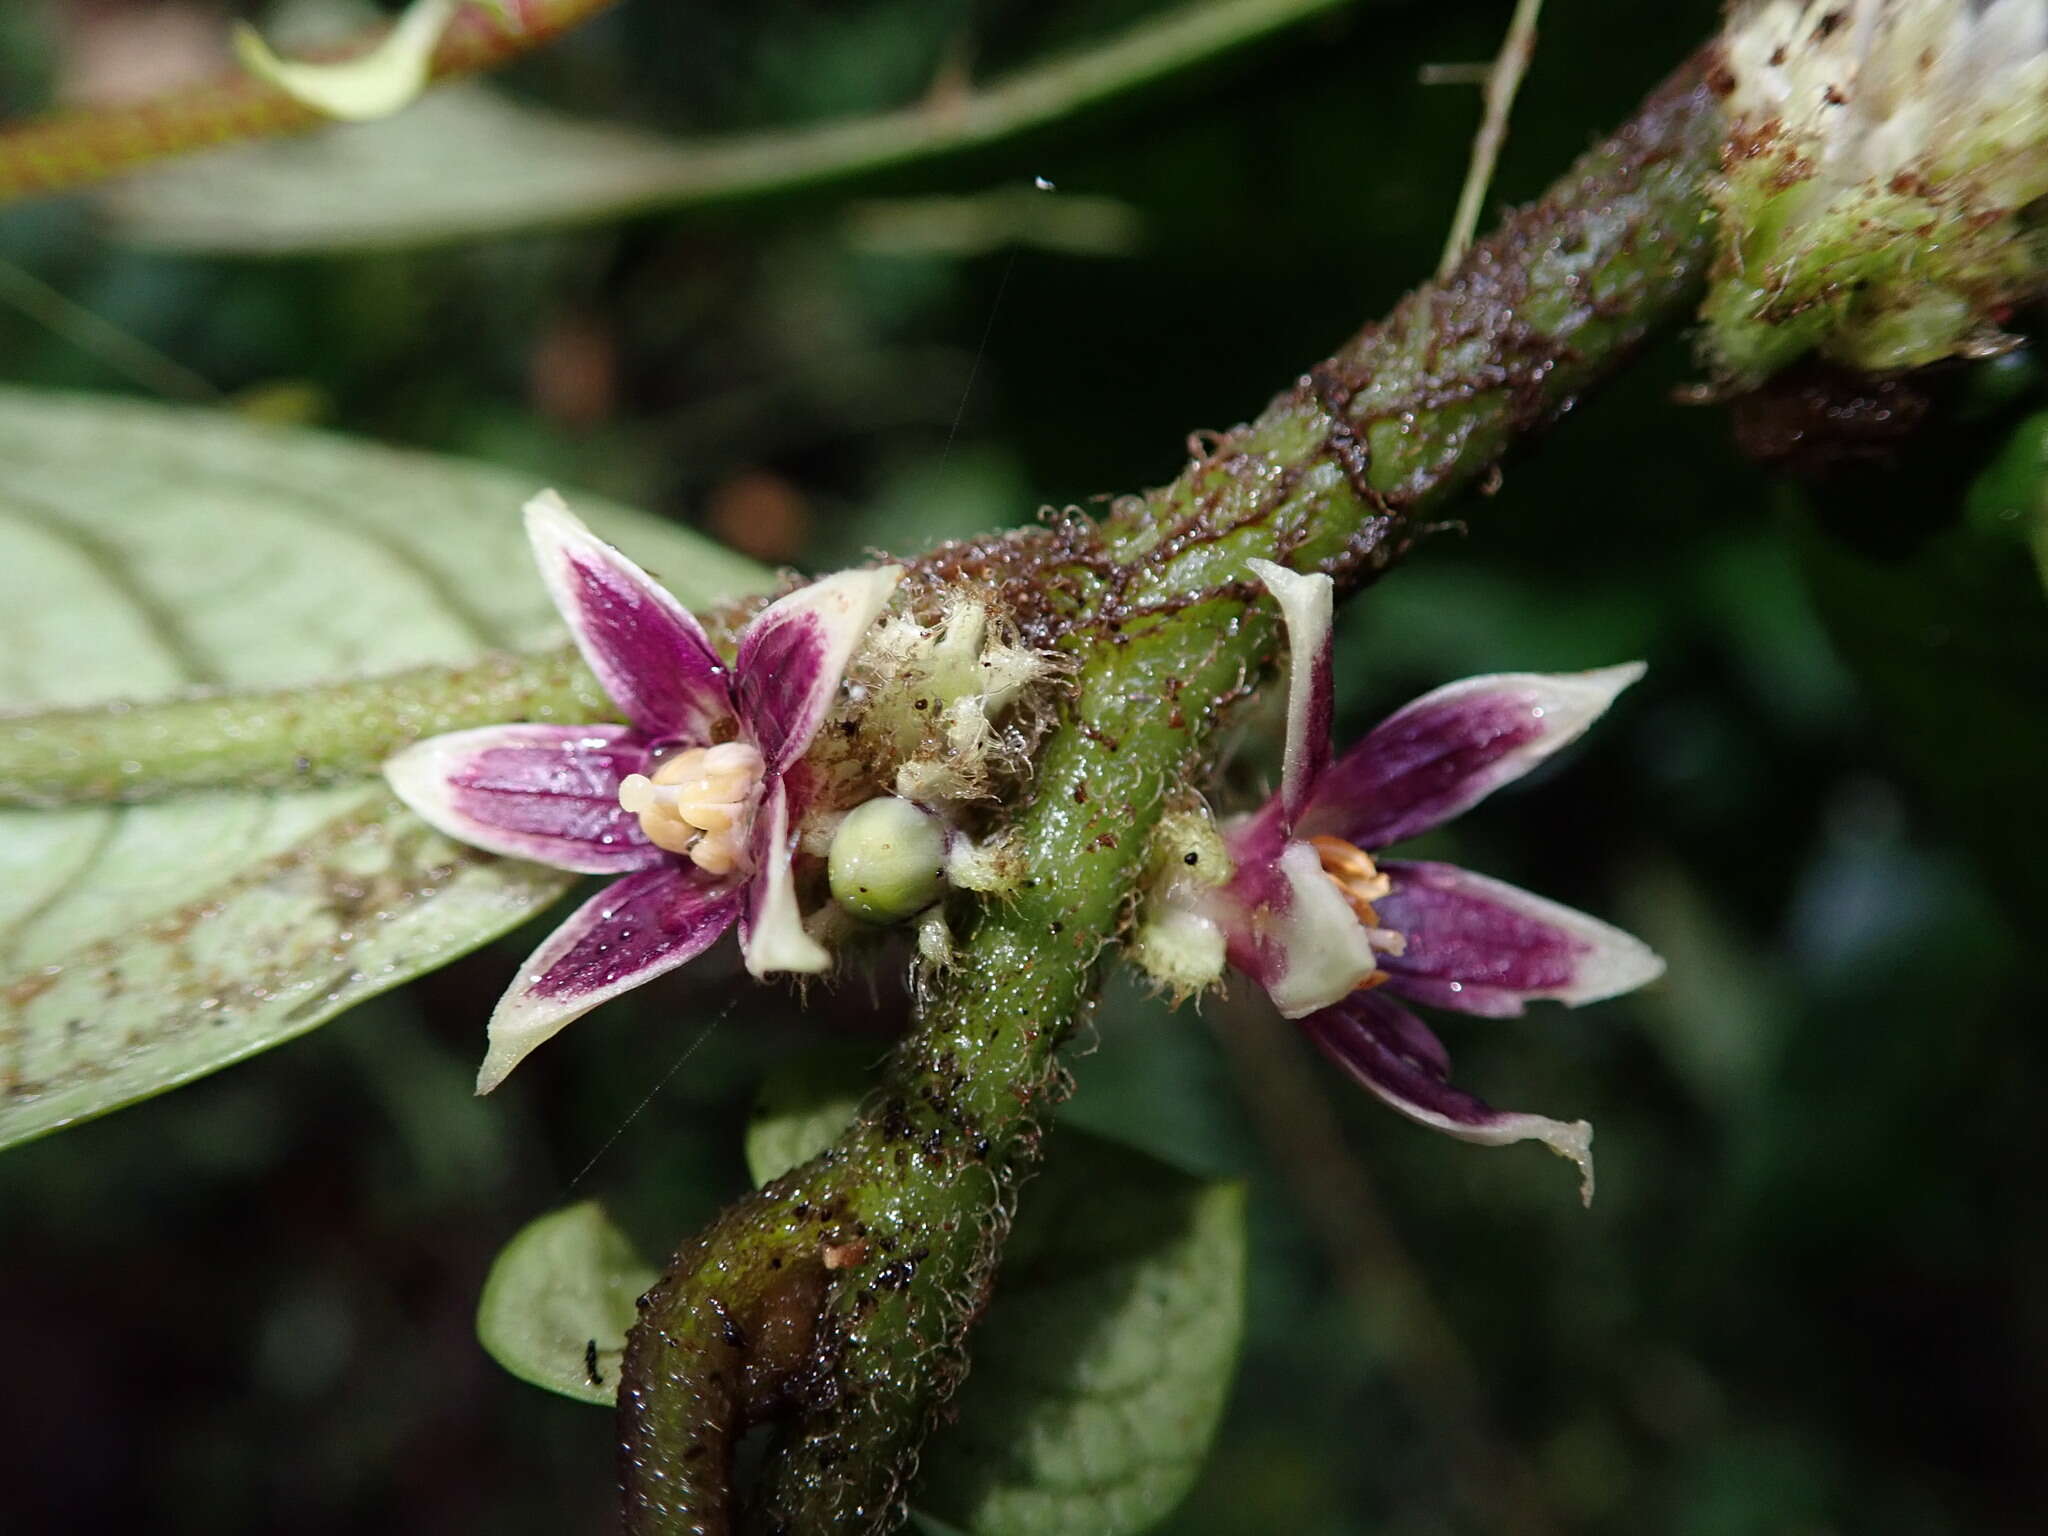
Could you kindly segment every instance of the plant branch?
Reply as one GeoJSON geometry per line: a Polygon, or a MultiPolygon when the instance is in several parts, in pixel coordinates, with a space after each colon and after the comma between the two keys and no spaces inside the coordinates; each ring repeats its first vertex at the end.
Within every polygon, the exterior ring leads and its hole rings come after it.
{"type": "Polygon", "coordinates": [[[141,802],[199,789],[303,789],[378,773],[384,760],[407,745],[444,732],[516,721],[589,722],[618,719],[617,711],[574,649],[566,646],[543,653],[492,653],[458,667],[428,666],[393,675],[270,691],[200,691],[167,700],[0,717],[0,804],[48,807],[76,801],[141,802]]]}
{"type": "Polygon", "coordinates": [[[959,547],[923,565],[922,580],[964,570],[998,583],[1076,654],[1077,695],[1042,753],[1033,798],[1014,823],[1035,873],[1013,900],[982,908],[957,965],[931,985],[872,1102],[837,1147],[737,1204],[677,1254],[630,1336],[620,1405],[625,1526],[630,1532],[724,1531],[734,1515],[730,1446],[745,1425],[776,1419],[780,1430],[747,1517],[756,1529],[804,1532],[886,1530],[898,1517],[919,1444],[965,1369],[964,1336],[986,1300],[1019,1184],[1033,1166],[1046,1112],[1062,1091],[1056,1052],[1084,1013],[1163,805],[1209,770],[1212,730],[1225,708],[1272,665],[1280,635],[1269,605],[1255,601],[1244,564],[1254,554],[1332,573],[1353,588],[1398,557],[1424,515],[1492,469],[1512,443],[1571,407],[1582,391],[1621,366],[1650,332],[1682,319],[1698,294],[1710,233],[1702,185],[1717,163],[1719,115],[1697,61],[1667,83],[1620,133],[1581,159],[1541,203],[1517,213],[1444,282],[1415,292],[1243,427],[1212,441],[1171,487],[1121,502],[1100,528],[1068,521],[1030,538],[959,547]],[[786,1298],[793,1273],[818,1281],[824,1300],[793,1351],[786,1298]]]}
{"type": "MultiPolygon", "coordinates": [[[[274,86],[240,71],[202,85],[139,103],[62,110],[0,130],[0,202],[79,188],[158,160],[230,143],[303,131],[329,122],[319,112],[274,86]]],[[[508,17],[472,4],[454,20],[437,48],[430,68],[433,79],[447,79],[494,69],[610,8],[617,0],[515,0],[508,17]]],[[[389,29],[381,26],[316,58],[350,58],[373,47],[389,29]]]]}

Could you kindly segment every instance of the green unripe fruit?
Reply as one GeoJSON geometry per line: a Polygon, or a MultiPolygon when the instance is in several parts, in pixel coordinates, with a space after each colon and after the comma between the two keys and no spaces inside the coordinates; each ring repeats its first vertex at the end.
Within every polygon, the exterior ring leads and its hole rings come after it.
{"type": "Polygon", "coordinates": [[[930,906],[944,889],[945,829],[939,819],[903,798],[885,796],[868,801],[849,813],[836,831],[827,861],[831,894],[845,910],[868,923],[885,924],[907,919],[930,906]]]}

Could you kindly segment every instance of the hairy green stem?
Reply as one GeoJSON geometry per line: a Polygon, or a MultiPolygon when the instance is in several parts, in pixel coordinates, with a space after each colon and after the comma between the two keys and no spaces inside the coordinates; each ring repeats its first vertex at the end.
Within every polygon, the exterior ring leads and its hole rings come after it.
{"type": "Polygon", "coordinates": [[[546,653],[492,653],[462,667],[420,667],[400,674],[267,692],[208,691],[145,704],[101,706],[0,719],[0,803],[44,807],[80,800],[139,802],[183,791],[229,787],[270,789],[306,787],[376,773],[386,757],[417,740],[449,731],[516,721],[587,722],[620,718],[577,652],[566,646],[546,653]]]}
{"type": "MultiPolygon", "coordinates": [[[[302,131],[328,121],[320,113],[275,86],[239,72],[200,86],[143,102],[63,110],[0,130],[0,201],[73,189],[126,172],[146,163],[238,141],[302,131]]],[[[431,62],[433,78],[444,79],[493,69],[610,8],[618,0],[515,0],[507,17],[474,5],[445,34],[431,62]]],[[[374,46],[387,29],[381,28],[319,56],[345,59],[374,46]]]]}
{"type": "Polygon", "coordinates": [[[1719,114],[1695,64],[1668,83],[1618,135],[1583,158],[1541,203],[1514,216],[1442,283],[1418,291],[1274,402],[1255,423],[1213,441],[1172,487],[1122,503],[1099,529],[1072,524],[1002,549],[1006,577],[1052,608],[1078,659],[1077,696],[1041,756],[1033,799],[1015,821],[1035,874],[1013,900],[983,908],[954,969],[934,983],[863,1116],[834,1149],[736,1205],[677,1254],[630,1337],[620,1404],[625,1528],[636,1533],[727,1530],[736,1516],[730,1448],[746,1425],[773,1420],[780,1431],[744,1520],[764,1532],[885,1530],[898,1519],[919,1444],[965,1368],[964,1336],[985,1302],[1019,1183],[1034,1163],[1045,1112],[1062,1088],[1056,1052],[1091,1000],[1099,956],[1116,935],[1153,826],[1169,798],[1208,769],[1211,732],[1223,709],[1272,663],[1278,623],[1245,579],[1252,555],[1333,572],[1348,587],[1375,575],[1404,549],[1417,518],[1487,472],[1516,439],[1570,408],[1581,391],[1620,366],[1649,332],[1683,318],[1699,291],[1709,236],[1703,186],[1719,150],[1719,114]],[[823,1305],[791,1307],[793,1279],[823,1305]]]}

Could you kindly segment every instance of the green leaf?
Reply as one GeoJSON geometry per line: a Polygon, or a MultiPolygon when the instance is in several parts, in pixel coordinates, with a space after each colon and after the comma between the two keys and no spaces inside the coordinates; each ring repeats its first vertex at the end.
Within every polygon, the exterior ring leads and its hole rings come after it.
{"type": "Polygon", "coordinates": [[[746,1130],[744,1151],[749,1172],[758,1187],[826,1151],[855,1118],[876,1052],[870,1048],[818,1048],[786,1061],[764,1081],[746,1130]]]}
{"type": "MultiPolygon", "coordinates": [[[[957,1399],[958,1419],[926,1444],[914,1497],[920,1512],[975,1536],[1049,1536],[1078,1531],[1105,1536],[1144,1531],[1168,1516],[1190,1488],[1215,1430],[1232,1377],[1242,1323],[1246,1262],[1243,1186],[1185,1175],[1136,1150],[1066,1128],[1052,1137],[1046,1167],[1025,1188],[988,1312],[969,1339],[974,1365],[957,1399]]],[[[799,1059],[769,1079],[746,1137],[749,1168],[763,1183],[830,1146],[852,1117],[861,1097],[850,1054],[822,1054],[799,1059]]]]}
{"type": "Polygon", "coordinates": [[[259,255],[410,248],[528,228],[580,223],[631,210],[662,177],[674,178],[687,158],[668,141],[630,128],[580,121],[513,101],[480,84],[440,86],[386,120],[325,128],[306,136],[237,146],[141,172],[108,189],[99,199],[124,237],[140,243],[171,249],[259,255]]]}
{"type": "Polygon", "coordinates": [[[486,1281],[478,1306],[477,1329],[481,1344],[506,1370],[526,1381],[574,1399],[608,1407],[614,1403],[626,1336],[637,1315],[636,1299],[654,1284],[659,1272],[639,1257],[629,1239],[612,1224],[596,1201],[588,1201],[544,1215],[525,1226],[499,1254],[486,1281]]]}
{"type": "Polygon", "coordinates": [[[1044,1173],[1026,1186],[991,1305],[971,1338],[974,1365],[957,1399],[958,1419],[926,1445],[917,1505],[978,1536],[1047,1536],[1083,1530],[1105,1536],[1146,1531],[1169,1515],[1191,1488],[1218,1423],[1233,1375],[1243,1318],[1246,1254],[1243,1184],[1198,1180],[1115,1144],[1067,1130],[1054,1136],[1044,1173]]]}
{"type": "MultiPolygon", "coordinates": [[[[1338,0],[1192,0],[1076,51],[1046,60],[957,99],[924,100],[874,115],[695,142],[677,142],[617,126],[580,122],[508,101],[480,86],[442,87],[386,120],[335,126],[300,139],[233,146],[128,176],[101,201],[129,239],[180,249],[253,254],[408,247],[606,221],[637,213],[734,201],[833,182],[1008,140],[1218,56],[1340,4],[1338,0]]],[[[1096,208],[1091,242],[1116,245],[1130,238],[1129,218],[1096,208]]]]}
{"type": "MultiPolygon", "coordinates": [[[[0,708],[21,711],[160,697],[200,683],[275,688],[560,641],[561,629],[527,556],[518,508],[537,487],[517,475],[252,423],[218,412],[0,390],[0,708]]],[[[567,876],[451,844],[400,808],[378,780],[307,793],[208,793],[144,806],[0,811],[0,1146],[19,1142],[174,1086],[281,1042],[519,925],[567,889],[567,876]]],[[[579,497],[578,510],[696,603],[759,584],[758,568],[659,521],[579,497]]]]}

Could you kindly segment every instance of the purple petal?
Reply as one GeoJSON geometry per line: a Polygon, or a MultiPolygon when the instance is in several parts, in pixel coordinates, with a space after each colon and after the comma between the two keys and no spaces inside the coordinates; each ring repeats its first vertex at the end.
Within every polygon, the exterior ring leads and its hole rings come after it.
{"type": "Polygon", "coordinates": [[[756,813],[751,842],[753,873],[745,888],[739,919],[742,951],[749,973],[759,978],[774,972],[820,973],[830,968],[830,954],[806,933],[795,893],[792,864],[795,846],[788,784],[776,779],[756,813]]]}
{"type": "Polygon", "coordinates": [[[1299,842],[1288,844],[1278,859],[1269,863],[1242,862],[1209,916],[1224,928],[1229,962],[1261,984],[1282,1016],[1298,1018],[1334,1003],[1370,977],[1380,962],[1363,927],[1339,888],[1324,872],[1315,848],[1299,842]]]}
{"type": "Polygon", "coordinates": [[[1285,621],[1290,651],[1288,712],[1282,787],[1278,799],[1286,828],[1291,828],[1304,812],[1330,759],[1332,700],[1332,637],[1333,582],[1326,574],[1301,575],[1267,560],[1255,559],[1247,562],[1280,606],[1285,621]]]}
{"type": "Polygon", "coordinates": [[[584,656],[609,696],[646,736],[702,743],[713,739],[713,727],[734,715],[727,670],[694,617],[668,592],[620,552],[598,539],[553,492],[545,492],[526,505],[526,524],[541,576],[584,656]]]}
{"type": "Polygon", "coordinates": [[[731,925],[739,907],[738,891],[731,882],[714,883],[691,866],[673,862],[613,882],[572,914],[528,960],[489,1020],[489,1048],[478,1078],[478,1093],[489,1093],[535,1048],[600,1003],[662,975],[704,951],[731,925]]]}
{"type": "Polygon", "coordinates": [[[1640,940],[1590,916],[1502,882],[1442,863],[1383,860],[1378,867],[1393,880],[1391,893],[1374,904],[1383,925],[1403,935],[1404,950],[1380,958],[1391,988],[1410,998],[1462,1012],[1490,1016],[1518,1016],[1529,1000],[1552,999],[1574,1005],[1620,995],[1658,977],[1664,962],[1640,940]]]}
{"type": "Polygon", "coordinates": [[[386,778],[403,801],[437,829],[461,841],[496,853],[590,874],[620,874],[662,863],[666,856],[647,841],[636,818],[620,809],[618,785],[626,774],[644,771],[648,753],[636,731],[624,726],[528,725],[489,727],[432,737],[394,756],[385,765],[386,778]]]}
{"type": "Polygon", "coordinates": [[[1500,786],[1519,777],[1581,734],[1645,668],[1640,662],[1577,674],[1499,674],[1463,679],[1420,697],[1377,726],[1324,774],[1301,825],[1302,834],[1329,833],[1368,849],[1377,849],[1421,833],[1463,812],[1500,786]]]}
{"type": "Polygon", "coordinates": [[[1577,1165],[1581,1173],[1583,1202],[1590,1204],[1594,1189],[1591,1125],[1584,1121],[1566,1123],[1531,1114],[1500,1111],[1449,1084],[1449,1058],[1441,1044],[1419,1018],[1378,992],[1367,992],[1301,1021],[1304,1031],[1326,1055],[1376,1096],[1406,1117],[1463,1140],[1485,1145],[1502,1145],[1534,1138],[1577,1165]]]}
{"type": "Polygon", "coordinates": [[[902,578],[902,568],[890,566],[869,570],[843,572],[796,590],[767,607],[750,623],[739,641],[737,664],[739,705],[772,776],[802,757],[834,701],[848,661],[902,578]]]}

